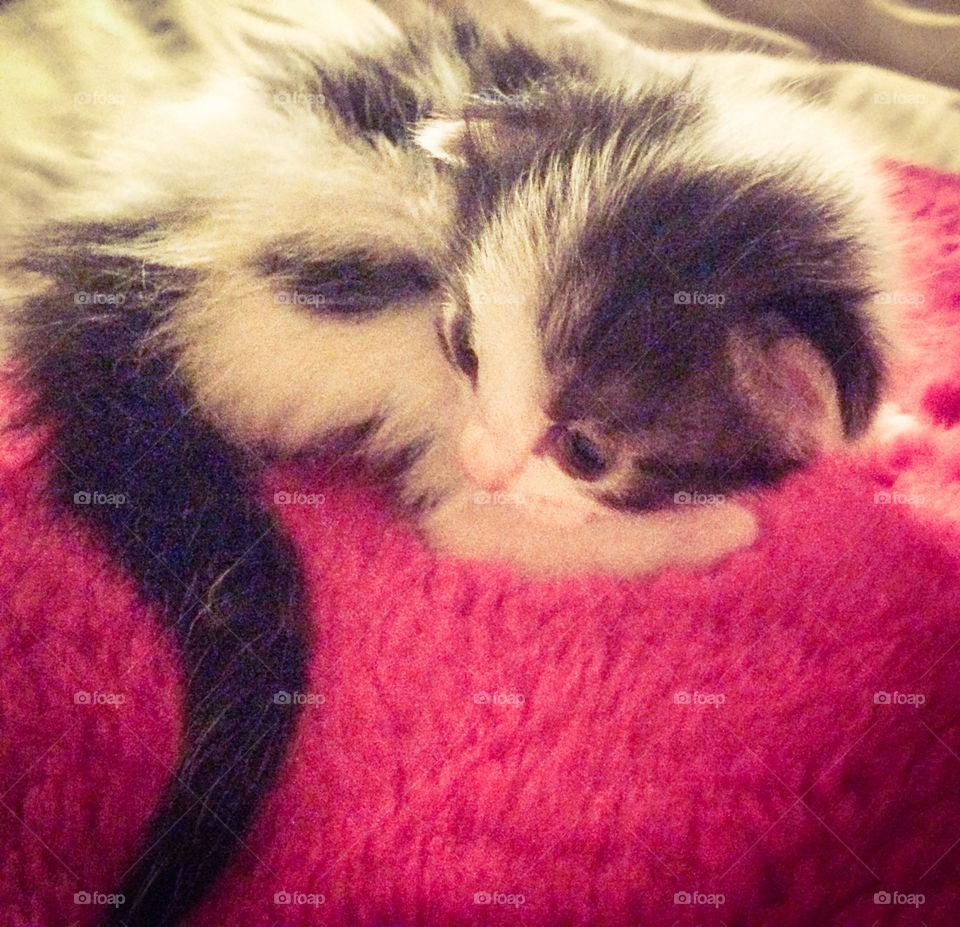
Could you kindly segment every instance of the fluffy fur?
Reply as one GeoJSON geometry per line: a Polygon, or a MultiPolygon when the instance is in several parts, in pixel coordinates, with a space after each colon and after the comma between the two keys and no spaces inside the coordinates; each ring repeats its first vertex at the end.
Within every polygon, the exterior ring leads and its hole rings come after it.
{"type": "Polygon", "coordinates": [[[84,59],[112,36],[136,34],[150,66],[118,56],[117,71],[74,86],[72,110],[55,88],[34,127],[20,117],[8,160],[19,169],[3,199],[11,214],[4,287],[11,300],[5,345],[29,404],[22,425],[47,428],[52,497],[100,539],[166,619],[184,660],[187,717],[183,758],[135,867],[120,887],[127,900],[115,922],[165,924],[180,920],[218,873],[280,767],[299,704],[270,697],[302,686],[310,642],[297,563],[272,512],[254,499],[254,481],[267,455],[348,456],[394,488],[394,499],[440,550],[516,563],[533,572],[650,572],[669,564],[704,565],[755,539],[755,516],[723,495],[776,482],[832,446],[863,433],[880,398],[884,369],[872,167],[840,142],[810,142],[839,134],[829,116],[780,96],[698,74],[619,74],[573,47],[527,43],[415,2],[400,10],[355,0],[319,6],[289,0],[281,4],[227,4],[222,20],[175,2],[164,8],[14,4],[2,44],[11,47],[21,21],[35,16],[43,38],[84,59]],[[67,128],[78,132],[59,161],[49,145],[67,128]],[[680,505],[705,494],[719,505],[680,505]]]}
{"type": "MultiPolygon", "coordinates": [[[[184,34],[180,56],[201,74],[193,83],[138,97],[121,126],[100,125],[101,163],[51,202],[50,214],[106,223],[146,222],[141,234],[85,242],[94,252],[191,272],[195,283],[157,321],[158,335],[202,413],[234,441],[273,453],[314,449],[341,432],[363,430],[362,455],[376,467],[406,470],[400,498],[417,507],[451,501],[424,526],[438,546],[543,565],[524,554],[529,533],[513,511],[473,511],[457,457],[480,462],[481,488],[510,490],[535,517],[565,507],[594,517],[608,506],[637,510],[667,507],[678,492],[726,492],[778,478],[840,435],[830,424],[838,404],[845,434],[861,432],[877,399],[881,374],[879,322],[869,300],[879,284],[871,210],[879,201],[868,159],[844,146],[837,126],[823,113],[735,81],[708,85],[703,77],[620,73],[617,81],[569,48],[531,48],[411,5],[402,33],[372,4],[342,4],[343,21],[318,48],[309,39],[321,28],[296,7],[228,21],[229,52],[200,40],[202,17],[171,20],[184,34]],[[563,477],[562,443],[535,459],[534,450],[551,421],[570,421],[617,458],[595,487],[563,477]],[[470,338],[483,365],[474,391],[448,369],[433,339],[433,319],[457,307],[470,313],[470,338]],[[419,271],[376,293],[347,294],[348,313],[318,272],[337,273],[357,259],[385,281],[398,263],[419,271]],[[790,334],[809,339],[831,368],[798,349],[787,360],[781,344],[790,334]],[[779,390],[763,370],[791,370],[791,388],[779,390]],[[363,304],[379,308],[375,324],[355,324],[363,304]],[[723,312],[677,301],[723,298],[723,312]],[[225,69],[203,70],[198,62],[223,56],[225,69]],[[282,26],[295,23],[306,32],[297,42],[282,26]]],[[[638,571],[657,568],[655,518],[649,544],[635,523],[612,519],[600,549],[589,538],[600,526],[561,539],[581,566],[638,571]],[[609,561],[595,552],[620,545],[625,553],[609,561]]],[[[714,558],[731,547],[705,524],[687,532],[718,541],[690,548],[690,563],[714,558]]],[[[731,504],[731,522],[745,517],[731,504]]]]}

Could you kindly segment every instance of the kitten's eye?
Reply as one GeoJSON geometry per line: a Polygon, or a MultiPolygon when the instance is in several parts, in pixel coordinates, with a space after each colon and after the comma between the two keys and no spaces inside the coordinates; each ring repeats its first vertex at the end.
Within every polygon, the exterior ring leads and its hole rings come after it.
{"type": "Polygon", "coordinates": [[[456,366],[475,384],[477,380],[479,361],[471,342],[470,318],[468,312],[459,312],[454,320],[451,332],[451,348],[456,366]]]}
{"type": "Polygon", "coordinates": [[[583,480],[596,480],[608,469],[609,463],[599,445],[578,428],[561,428],[554,438],[555,456],[562,469],[570,475],[583,480]]]}

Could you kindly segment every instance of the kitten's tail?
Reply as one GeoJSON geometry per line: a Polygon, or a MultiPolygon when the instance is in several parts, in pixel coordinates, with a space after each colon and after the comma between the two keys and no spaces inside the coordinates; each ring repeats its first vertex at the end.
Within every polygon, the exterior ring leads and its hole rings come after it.
{"type": "Polygon", "coordinates": [[[157,350],[156,326],[192,283],[183,271],[80,250],[25,262],[28,269],[43,273],[55,283],[44,295],[26,302],[13,331],[13,350],[21,365],[34,421],[53,426],[50,442],[51,486],[57,501],[89,527],[159,609],[172,632],[182,658],[185,695],[185,728],[181,758],[148,829],[139,856],[120,881],[124,902],[105,919],[109,927],[173,927],[198,903],[234,854],[281,765],[296,721],[296,693],[304,689],[307,646],[302,618],[305,606],[293,552],[256,496],[245,458],[191,412],[188,397],[177,384],[174,360],[157,350]],[[101,495],[116,504],[96,504],[101,495]]]}

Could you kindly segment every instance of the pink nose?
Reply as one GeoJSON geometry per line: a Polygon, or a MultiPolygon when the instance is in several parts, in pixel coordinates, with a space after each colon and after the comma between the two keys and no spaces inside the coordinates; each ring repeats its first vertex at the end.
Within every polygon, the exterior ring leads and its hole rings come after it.
{"type": "Polygon", "coordinates": [[[461,467],[467,475],[477,486],[488,491],[496,491],[506,488],[513,477],[520,472],[529,453],[529,449],[521,449],[508,447],[479,422],[472,422],[465,428],[460,441],[459,454],[461,467]]]}

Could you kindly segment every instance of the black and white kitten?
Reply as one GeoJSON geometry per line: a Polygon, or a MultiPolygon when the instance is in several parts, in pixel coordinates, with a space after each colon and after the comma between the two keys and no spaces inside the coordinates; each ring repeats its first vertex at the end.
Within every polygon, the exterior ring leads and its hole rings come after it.
{"type": "MultiPolygon", "coordinates": [[[[283,760],[296,709],[272,696],[303,687],[308,645],[296,558],[254,488],[266,456],[342,452],[390,482],[395,500],[439,550],[508,561],[536,574],[588,570],[640,575],[668,564],[706,564],[754,539],[755,519],[741,504],[681,505],[775,482],[822,451],[864,431],[878,402],[883,375],[881,322],[876,314],[878,181],[830,116],[777,93],[695,72],[672,75],[492,31],[469,19],[410,2],[383,6],[361,0],[318,4],[284,1],[209,5],[120,4],[87,20],[68,2],[53,5],[82,26],[65,40],[49,10],[39,39],[66,41],[83,69],[85,49],[135,35],[137,61],[124,62],[124,48],[96,87],[69,86],[37,103],[37,142],[3,153],[9,164],[5,345],[32,404],[31,422],[47,425],[54,496],[98,536],[163,613],[182,652],[187,722],[181,761],[109,924],[178,924],[223,869],[283,760]],[[121,101],[75,118],[61,96],[112,95],[121,101]],[[121,495],[123,506],[73,505],[83,492],[121,495]],[[60,160],[49,151],[58,126],[75,126],[60,160]]],[[[23,0],[4,15],[40,19],[39,5],[23,0]]]]}

